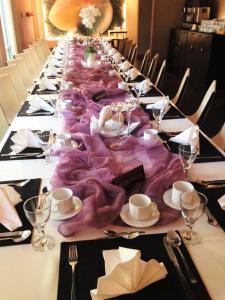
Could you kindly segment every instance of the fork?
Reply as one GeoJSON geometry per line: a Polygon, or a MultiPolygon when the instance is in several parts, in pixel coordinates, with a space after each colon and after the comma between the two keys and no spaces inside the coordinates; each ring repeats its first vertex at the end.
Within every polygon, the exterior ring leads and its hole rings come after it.
{"type": "Polygon", "coordinates": [[[22,187],[24,186],[29,182],[30,182],[31,179],[28,179],[21,182],[17,183],[11,182],[5,184],[9,185],[16,186],[18,187],[22,187]]]}
{"type": "Polygon", "coordinates": [[[75,300],[77,299],[76,295],[75,286],[75,267],[78,262],[78,257],[77,246],[74,244],[73,244],[69,246],[69,249],[68,262],[72,269],[72,274],[71,291],[71,300],[75,300]]]}

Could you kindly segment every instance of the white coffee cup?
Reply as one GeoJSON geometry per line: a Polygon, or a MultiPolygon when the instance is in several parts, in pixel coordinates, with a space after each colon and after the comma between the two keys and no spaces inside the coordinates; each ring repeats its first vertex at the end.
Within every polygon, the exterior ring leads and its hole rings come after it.
{"type": "Polygon", "coordinates": [[[157,133],[158,135],[158,131],[155,129],[146,129],[145,128],[143,137],[145,140],[149,140],[157,138],[158,137],[157,133]]]}
{"type": "Polygon", "coordinates": [[[54,212],[67,213],[71,211],[74,207],[73,200],[73,191],[67,188],[59,188],[57,189],[52,191],[51,195],[52,203],[52,209],[54,212]]]}
{"type": "Polygon", "coordinates": [[[151,198],[146,195],[142,194],[133,194],[129,199],[129,213],[130,215],[133,219],[141,221],[141,220],[145,220],[150,217],[152,212],[157,209],[157,205],[151,201],[151,198]]]}
{"type": "Polygon", "coordinates": [[[109,76],[113,76],[117,75],[117,74],[116,70],[109,70],[109,76]]]}
{"type": "Polygon", "coordinates": [[[119,90],[120,89],[127,90],[127,86],[126,82],[119,82],[118,85],[119,90]]]}
{"type": "Polygon", "coordinates": [[[171,199],[171,202],[177,205],[178,204],[180,203],[180,197],[182,193],[187,192],[192,192],[194,191],[194,187],[191,183],[184,181],[177,181],[173,183],[171,199]]]}

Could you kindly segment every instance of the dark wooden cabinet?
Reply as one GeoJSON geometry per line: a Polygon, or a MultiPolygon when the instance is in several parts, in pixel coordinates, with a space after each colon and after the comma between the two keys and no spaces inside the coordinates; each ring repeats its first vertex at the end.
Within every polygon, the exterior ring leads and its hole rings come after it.
{"type": "Polygon", "coordinates": [[[169,50],[168,64],[170,72],[177,76],[182,77],[187,67],[190,67],[191,71],[191,75],[190,82],[192,87],[197,90],[201,91],[205,90],[214,79],[217,80],[217,85],[218,89],[225,90],[225,36],[220,35],[196,32],[182,29],[172,29],[169,50]]]}

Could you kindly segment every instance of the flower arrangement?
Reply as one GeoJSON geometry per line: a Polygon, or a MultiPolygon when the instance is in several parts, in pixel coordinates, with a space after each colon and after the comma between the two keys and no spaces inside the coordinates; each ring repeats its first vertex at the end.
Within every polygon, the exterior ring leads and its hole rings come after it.
{"type": "Polygon", "coordinates": [[[79,14],[79,15],[82,19],[82,23],[87,29],[92,30],[93,30],[94,26],[95,21],[96,23],[96,18],[100,16],[101,16],[101,14],[100,10],[93,5],[89,5],[88,7],[82,8],[79,14]]]}

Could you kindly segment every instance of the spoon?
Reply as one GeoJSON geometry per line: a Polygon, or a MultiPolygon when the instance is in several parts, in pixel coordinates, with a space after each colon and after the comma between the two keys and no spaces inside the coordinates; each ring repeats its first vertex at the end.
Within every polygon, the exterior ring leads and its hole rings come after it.
{"type": "Polygon", "coordinates": [[[175,231],[171,230],[167,233],[166,239],[169,244],[169,245],[177,249],[178,252],[181,258],[185,268],[190,281],[193,284],[197,284],[197,280],[190,269],[186,261],[180,248],[181,243],[181,239],[180,237],[175,231]]]}
{"type": "Polygon", "coordinates": [[[206,206],[205,211],[205,213],[207,217],[207,221],[209,225],[213,226],[217,226],[218,222],[217,221],[212,215],[208,208],[206,206]]]}
{"type": "Polygon", "coordinates": [[[21,242],[29,237],[31,233],[31,230],[25,230],[23,231],[14,232],[8,233],[9,232],[5,233],[1,233],[0,236],[0,241],[9,240],[13,240],[15,242],[21,242]]]}

